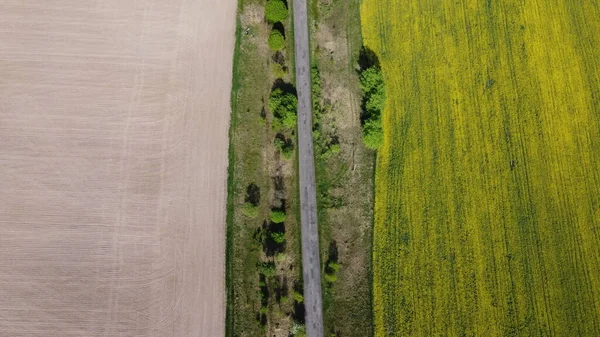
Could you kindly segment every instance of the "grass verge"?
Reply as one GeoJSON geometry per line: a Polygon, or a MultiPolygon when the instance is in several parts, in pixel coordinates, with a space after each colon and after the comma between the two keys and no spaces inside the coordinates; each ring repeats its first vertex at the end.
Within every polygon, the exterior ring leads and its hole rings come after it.
{"type": "Polygon", "coordinates": [[[267,23],[264,18],[265,0],[240,0],[238,6],[235,55],[231,101],[232,112],[230,130],[227,219],[227,261],[226,272],[227,301],[226,336],[265,336],[288,337],[291,332],[300,337],[304,318],[301,292],[300,231],[298,227],[297,168],[295,128],[290,128],[288,109],[295,103],[287,96],[278,104],[273,104],[272,93],[279,89],[286,93],[296,94],[293,85],[293,34],[290,14],[284,22],[267,23]],[[279,30],[286,38],[286,47],[279,51],[270,50],[267,43],[271,30],[279,30]]]}
{"type": "Polygon", "coordinates": [[[327,336],[371,336],[373,332],[372,324],[371,265],[374,153],[363,145],[360,117],[362,94],[358,84],[358,66],[359,54],[362,47],[359,12],[360,1],[313,0],[310,4],[313,89],[314,137],[319,220],[323,273],[324,324],[327,336]]]}

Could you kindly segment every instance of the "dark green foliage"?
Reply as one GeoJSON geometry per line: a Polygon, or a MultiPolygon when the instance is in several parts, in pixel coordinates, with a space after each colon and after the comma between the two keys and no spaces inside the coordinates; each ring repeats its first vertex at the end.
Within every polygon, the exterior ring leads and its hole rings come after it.
{"type": "Polygon", "coordinates": [[[271,50],[276,51],[283,49],[285,46],[285,38],[281,32],[279,30],[273,29],[270,34],[268,41],[268,45],[271,50]]]}
{"type": "Polygon", "coordinates": [[[275,266],[273,262],[259,262],[257,265],[260,274],[264,275],[266,277],[271,277],[275,276],[276,272],[276,270],[275,266]]]}
{"type": "Polygon", "coordinates": [[[385,105],[386,98],[383,74],[379,66],[373,66],[363,70],[360,74],[360,85],[363,92],[363,141],[368,148],[376,149],[383,143],[383,131],[381,123],[381,113],[385,105]]]}
{"type": "Polygon", "coordinates": [[[274,143],[275,147],[279,150],[282,155],[284,159],[290,159],[293,157],[294,151],[294,147],[293,143],[291,139],[286,139],[283,137],[279,137],[275,138],[274,143]]]}
{"type": "Polygon", "coordinates": [[[269,101],[269,107],[275,118],[273,123],[274,128],[279,129],[283,128],[294,129],[297,121],[297,112],[298,102],[296,96],[290,93],[285,92],[280,89],[275,89],[271,94],[269,101]]]}
{"type": "Polygon", "coordinates": [[[288,8],[283,0],[270,0],[266,2],[265,11],[265,16],[268,22],[272,23],[281,22],[287,19],[288,13],[288,8]]]}

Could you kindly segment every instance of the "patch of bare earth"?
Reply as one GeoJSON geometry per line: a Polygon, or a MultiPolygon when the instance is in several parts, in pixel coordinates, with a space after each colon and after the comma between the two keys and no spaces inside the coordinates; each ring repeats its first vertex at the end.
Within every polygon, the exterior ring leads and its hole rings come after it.
{"type": "Polygon", "coordinates": [[[0,12],[0,300],[0,336],[20,337],[119,336],[220,336],[224,334],[225,199],[230,89],[236,6],[235,0],[99,0],[26,1],[4,0],[0,12]]]}

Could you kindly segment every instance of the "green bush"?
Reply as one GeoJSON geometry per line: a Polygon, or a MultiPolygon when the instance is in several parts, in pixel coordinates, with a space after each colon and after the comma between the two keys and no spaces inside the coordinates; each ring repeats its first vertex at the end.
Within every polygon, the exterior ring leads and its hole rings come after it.
{"type": "Polygon", "coordinates": [[[255,218],[258,216],[259,212],[259,208],[257,205],[253,205],[252,203],[247,202],[243,205],[242,210],[242,214],[250,218],[255,218]]]}
{"type": "Polygon", "coordinates": [[[260,310],[260,314],[267,314],[268,312],[268,308],[266,307],[261,307],[260,310]]]}
{"type": "Polygon", "coordinates": [[[297,112],[298,102],[296,96],[290,93],[285,93],[280,89],[276,89],[270,94],[269,107],[275,118],[273,126],[277,129],[282,128],[292,129],[295,128],[297,120],[297,112]]]}
{"type": "Polygon", "coordinates": [[[275,78],[282,78],[286,75],[286,71],[284,67],[281,64],[277,63],[272,63],[270,67],[272,73],[275,78]]]}
{"type": "Polygon", "coordinates": [[[275,266],[273,262],[261,262],[257,265],[259,273],[264,275],[266,277],[271,277],[275,276],[276,272],[276,270],[275,266]]]}
{"type": "Polygon", "coordinates": [[[293,336],[296,337],[306,337],[306,330],[304,325],[294,322],[292,326],[290,331],[293,336]]]}
{"type": "Polygon", "coordinates": [[[302,303],[304,299],[303,294],[300,293],[294,290],[293,292],[292,290],[292,296],[296,302],[301,303],[302,303]]]}
{"type": "Polygon", "coordinates": [[[381,122],[381,113],[385,106],[386,95],[385,93],[384,78],[380,67],[373,66],[361,72],[360,77],[360,85],[363,92],[363,97],[364,109],[363,116],[364,120],[363,127],[363,141],[368,148],[375,149],[379,148],[383,142],[383,130],[381,122]]]}
{"type": "Polygon", "coordinates": [[[286,5],[283,0],[268,0],[265,7],[265,16],[268,22],[273,23],[286,21],[288,14],[288,9],[286,5]]]}
{"type": "Polygon", "coordinates": [[[279,223],[283,223],[286,219],[286,213],[280,210],[273,210],[270,214],[270,218],[272,222],[277,224],[279,223]]]}
{"type": "Polygon", "coordinates": [[[321,154],[321,158],[326,159],[330,158],[331,156],[340,152],[340,145],[338,144],[332,144],[327,147],[327,149],[321,154]]]}
{"type": "Polygon", "coordinates": [[[325,281],[329,283],[333,283],[337,281],[337,275],[335,274],[325,273],[324,277],[325,281]]]}
{"type": "Polygon", "coordinates": [[[268,40],[268,45],[271,50],[276,51],[283,49],[285,46],[285,38],[281,32],[275,29],[273,29],[270,34],[268,40]]]}
{"type": "Polygon", "coordinates": [[[332,261],[331,260],[328,264],[328,268],[332,271],[334,272],[338,272],[340,268],[341,267],[339,263],[332,261]]]}
{"type": "Polygon", "coordinates": [[[281,244],[285,242],[285,233],[281,232],[271,232],[270,235],[271,239],[275,242],[279,244],[281,244]]]}
{"type": "Polygon", "coordinates": [[[363,126],[363,142],[367,147],[375,150],[379,148],[383,142],[383,131],[381,121],[378,117],[377,119],[373,119],[367,120],[363,126]]]}
{"type": "Polygon", "coordinates": [[[291,140],[289,139],[285,140],[280,138],[275,138],[274,143],[275,146],[279,151],[282,155],[284,159],[289,159],[293,158],[294,150],[294,146],[291,140]]]}
{"type": "Polygon", "coordinates": [[[284,147],[281,152],[282,155],[284,159],[288,160],[292,159],[294,154],[294,150],[293,147],[284,147]]]}
{"type": "Polygon", "coordinates": [[[277,253],[275,257],[276,261],[279,262],[283,262],[286,258],[286,254],[284,253],[277,253]]]}
{"type": "Polygon", "coordinates": [[[380,68],[376,67],[370,67],[361,72],[359,80],[360,80],[360,86],[363,92],[367,93],[374,91],[384,91],[384,81],[382,72],[380,68]]]}

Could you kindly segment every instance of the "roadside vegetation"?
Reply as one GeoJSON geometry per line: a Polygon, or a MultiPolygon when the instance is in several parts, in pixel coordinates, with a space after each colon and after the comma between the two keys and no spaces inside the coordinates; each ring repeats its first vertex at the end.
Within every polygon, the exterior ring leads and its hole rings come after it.
{"type": "MultiPolygon", "coordinates": [[[[386,85],[386,100],[382,122],[384,137],[377,154],[373,263],[373,286],[375,337],[394,336],[600,336],[600,103],[600,20],[600,8],[595,1],[476,1],[428,0],[412,1],[410,5],[399,5],[397,0],[362,0],[361,15],[364,43],[379,56],[386,85]]],[[[341,274],[346,265],[340,256],[341,274]]]]}
{"type": "Polygon", "coordinates": [[[363,128],[363,141],[368,148],[376,150],[380,147],[383,142],[382,111],[385,105],[386,98],[384,80],[383,74],[377,56],[371,51],[363,47],[360,57],[359,66],[359,79],[362,92],[362,105],[361,124],[363,128]]]}
{"type": "MultiPolygon", "coordinates": [[[[314,143],[320,237],[321,242],[325,336],[356,336],[367,337],[372,335],[371,279],[370,275],[373,192],[373,175],[375,152],[364,145],[363,127],[365,119],[361,75],[368,69],[361,65],[362,45],[359,21],[359,0],[310,0],[312,59],[313,138],[314,143]]],[[[375,123],[382,109],[378,106],[367,119],[375,123]]],[[[368,94],[380,88],[376,82],[368,94]]],[[[373,78],[369,75],[364,75],[366,81],[373,78]]]]}
{"type": "Polygon", "coordinates": [[[229,179],[227,272],[228,288],[227,337],[258,336],[281,337],[304,336],[304,309],[302,289],[298,212],[296,143],[297,99],[293,81],[293,44],[291,28],[291,15],[286,2],[279,0],[239,0],[238,29],[233,82],[229,179]]]}

